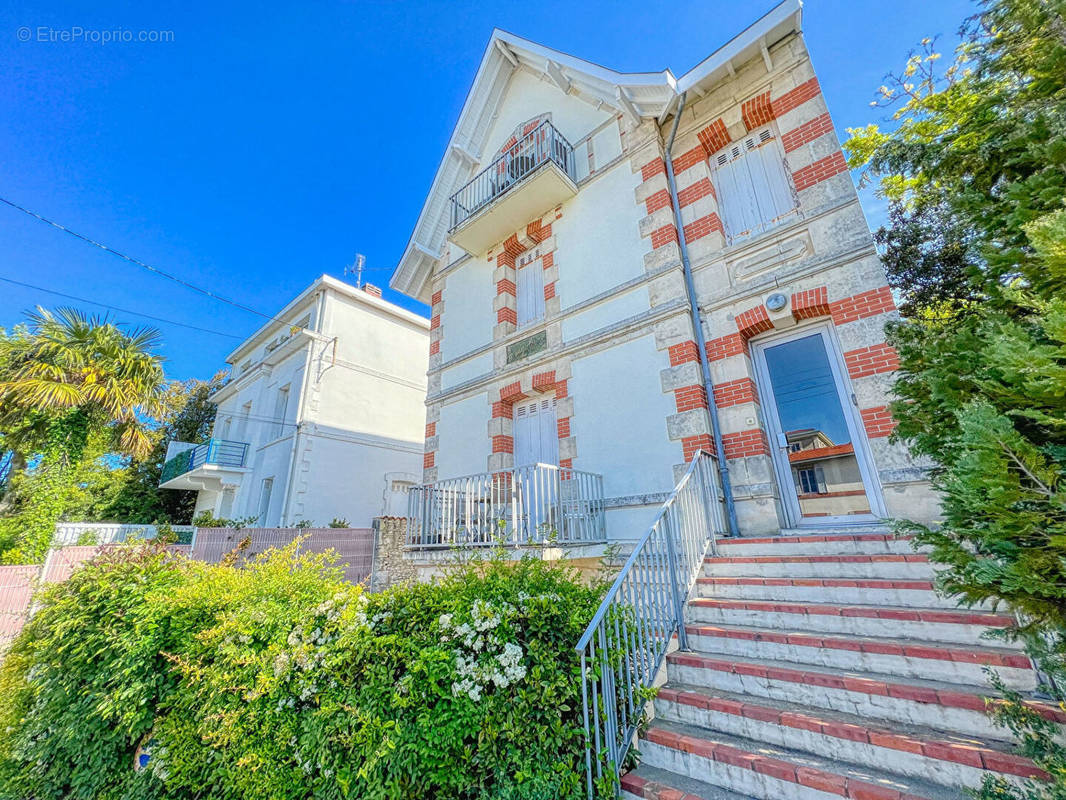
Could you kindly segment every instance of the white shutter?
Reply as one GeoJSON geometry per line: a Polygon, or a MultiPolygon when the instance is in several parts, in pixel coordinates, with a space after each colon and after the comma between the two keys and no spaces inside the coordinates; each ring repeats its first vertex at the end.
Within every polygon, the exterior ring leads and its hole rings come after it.
{"type": "Polygon", "coordinates": [[[514,408],[514,462],[517,467],[535,462],[534,457],[533,444],[536,438],[533,434],[532,427],[536,420],[529,414],[529,404],[515,404],[514,408]]]}
{"type": "Polygon", "coordinates": [[[558,464],[558,436],[556,423],[555,398],[552,396],[514,406],[514,462],[517,467],[537,463],[558,464]]]}
{"type": "Polygon", "coordinates": [[[740,239],[766,229],[797,206],[778,141],[769,128],[764,128],[727,147],[712,157],[720,216],[730,240],[740,239]]]}
{"type": "Polygon", "coordinates": [[[543,267],[539,260],[535,260],[517,270],[517,322],[519,326],[541,319],[545,312],[543,273],[543,267]]]}

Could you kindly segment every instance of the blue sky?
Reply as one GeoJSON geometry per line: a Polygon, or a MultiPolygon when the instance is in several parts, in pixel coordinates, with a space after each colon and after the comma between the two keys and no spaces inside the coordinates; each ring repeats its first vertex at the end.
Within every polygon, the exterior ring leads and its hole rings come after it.
{"type": "MultiPolygon", "coordinates": [[[[323,272],[338,276],[358,251],[367,255],[368,279],[385,286],[407,240],[493,26],[619,70],[685,72],[775,4],[770,0],[747,3],[541,0],[535,4],[458,0],[448,2],[258,3],[6,3],[0,11],[0,195],[147,262],[271,314],[323,272]],[[76,27],[89,30],[172,31],[172,41],[155,43],[38,41],[38,28],[52,29],[55,38],[76,27]],[[31,41],[19,41],[21,27],[30,29],[31,41]]],[[[967,0],[810,0],[804,10],[805,35],[839,133],[847,127],[880,121],[886,112],[868,107],[885,71],[899,67],[923,35],[951,35],[975,6],[967,0]]],[[[7,207],[0,206],[0,276],[242,337],[264,321],[254,315],[203,297],[66,236],[7,207]]],[[[164,335],[168,374],[176,378],[209,377],[239,340],[155,322],[164,335]]],[[[14,325],[28,308],[72,303],[32,290],[0,283],[0,326],[14,325]]],[[[385,296],[424,313],[424,308],[386,289],[385,296]]],[[[127,314],[114,314],[119,321],[144,322],[127,314]]]]}

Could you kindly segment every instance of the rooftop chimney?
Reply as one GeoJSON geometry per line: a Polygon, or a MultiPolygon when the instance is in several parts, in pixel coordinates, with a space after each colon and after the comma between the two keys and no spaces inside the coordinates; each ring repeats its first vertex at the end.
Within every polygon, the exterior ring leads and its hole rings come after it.
{"type": "Polygon", "coordinates": [[[382,297],[382,289],[375,285],[366,282],[363,286],[364,291],[369,294],[376,297],[382,297]]]}

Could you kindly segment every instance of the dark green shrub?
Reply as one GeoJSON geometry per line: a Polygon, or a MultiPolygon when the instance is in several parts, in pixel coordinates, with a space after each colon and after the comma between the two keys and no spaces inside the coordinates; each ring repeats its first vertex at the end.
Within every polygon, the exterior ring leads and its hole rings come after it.
{"type": "Polygon", "coordinates": [[[162,547],[146,545],[112,550],[77,571],[67,582],[49,587],[38,598],[42,605],[7,652],[0,673],[0,797],[21,800],[25,798],[108,798],[129,796],[148,776],[133,771],[133,756],[139,742],[152,728],[158,702],[172,691],[177,682],[162,653],[172,641],[170,625],[150,598],[171,591],[185,580],[184,565],[166,554],[162,547]]]}

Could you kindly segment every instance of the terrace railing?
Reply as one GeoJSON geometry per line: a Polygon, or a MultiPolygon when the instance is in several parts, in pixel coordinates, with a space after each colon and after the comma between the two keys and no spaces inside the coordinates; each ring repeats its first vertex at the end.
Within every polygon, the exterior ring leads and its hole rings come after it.
{"type": "Polygon", "coordinates": [[[696,454],[684,475],[647,531],[641,536],[576,647],[580,657],[586,741],[587,794],[591,800],[604,786],[617,789],[620,769],[642,719],[647,700],[675,633],[681,649],[688,649],[683,617],[685,601],[699,572],[709,544],[714,553],[716,537],[726,531],[722,495],[714,456],[702,451],[696,454]]]}
{"type": "Polygon", "coordinates": [[[220,439],[213,439],[181,452],[164,463],[159,482],[163,483],[205,464],[209,464],[223,467],[240,468],[245,466],[249,446],[247,443],[220,439]]]}
{"type": "Polygon", "coordinates": [[[409,495],[407,545],[410,549],[444,549],[456,547],[504,545],[510,547],[605,542],[605,516],[602,475],[545,464],[534,465],[446,480],[411,488],[409,495]]]}
{"type": "Polygon", "coordinates": [[[565,137],[555,129],[549,121],[544,121],[531,131],[520,138],[451,197],[451,219],[449,232],[453,231],[471,217],[545,165],[553,162],[569,177],[576,182],[576,174],[573,147],[565,137]]]}

